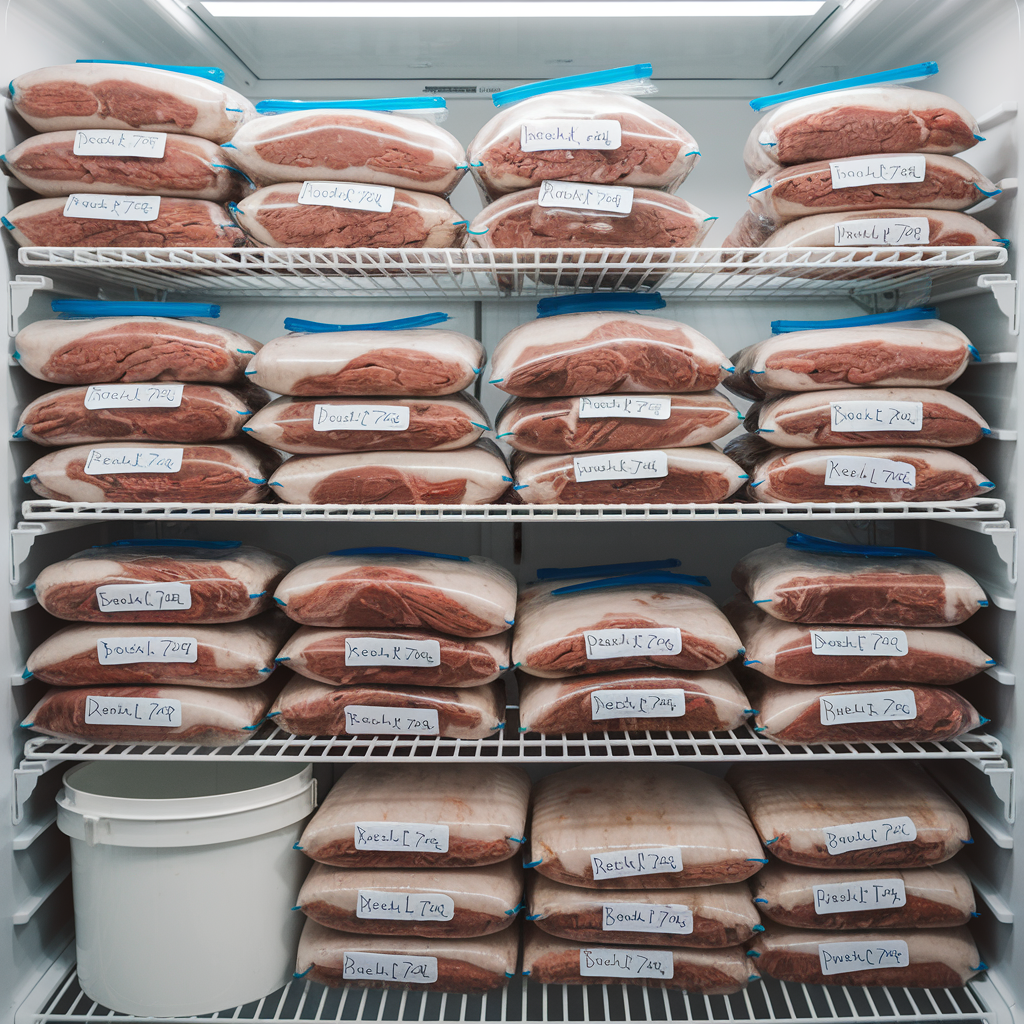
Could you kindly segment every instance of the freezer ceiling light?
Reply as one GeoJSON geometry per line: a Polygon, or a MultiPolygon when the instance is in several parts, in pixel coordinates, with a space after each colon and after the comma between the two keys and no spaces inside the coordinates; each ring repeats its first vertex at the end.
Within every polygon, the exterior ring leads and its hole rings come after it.
{"type": "Polygon", "coordinates": [[[200,5],[213,17],[264,18],[334,17],[341,18],[541,18],[615,17],[619,18],[660,17],[809,17],[818,12],[826,0],[628,0],[512,0],[446,0],[440,3],[429,0],[349,0],[345,2],[286,0],[211,0],[200,5]]]}

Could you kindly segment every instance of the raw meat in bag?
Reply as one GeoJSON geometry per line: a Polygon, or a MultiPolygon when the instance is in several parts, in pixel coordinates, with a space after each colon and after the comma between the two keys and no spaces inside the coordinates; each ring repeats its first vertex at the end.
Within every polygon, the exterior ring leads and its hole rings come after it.
{"type": "Polygon", "coordinates": [[[776,223],[759,216],[748,210],[738,220],[722,243],[722,248],[760,248],[776,229],[776,223]]]}
{"type": "Polygon", "coordinates": [[[497,765],[431,763],[402,765],[384,764],[351,766],[334,785],[304,830],[297,847],[317,862],[348,868],[426,868],[477,867],[506,861],[517,854],[523,841],[531,781],[521,768],[497,765]]]}
{"type": "Polygon", "coordinates": [[[720,779],[683,765],[631,764],[590,764],[561,771],[540,780],[535,786],[528,863],[548,879],[589,889],[676,889],[743,881],[766,864],[759,839],[731,787],[720,779]]]}
{"type": "Polygon", "coordinates": [[[725,776],[735,789],[760,837],[776,857],[789,864],[826,869],[929,866],[950,860],[971,839],[967,819],[954,801],[917,765],[874,761],[854,765],[830,763],[734,765],[725,776]]]}

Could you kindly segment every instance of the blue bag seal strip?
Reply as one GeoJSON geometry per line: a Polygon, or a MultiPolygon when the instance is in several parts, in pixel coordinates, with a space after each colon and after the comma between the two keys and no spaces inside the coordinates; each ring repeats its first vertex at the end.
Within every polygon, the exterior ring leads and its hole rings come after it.
{"type": "Polygon", "coordinates": [[[830,320],[800,321],[771,321],[771,330],[773,335],[809,330],[865,326],[912,321],[940,319],[935,307],[918,307],[914,309],[830,320]]]}
{"type": "Polygon", "coordinates": [[[321,333],[366,330],[398,330],[430,326],[448,321],[450,317],[447,313],[438,312],[374,323],[346,324],[330,324],[288,317],[284,321],[284,326],[287,331],[305,333],[321,333]]]}
{"type": "Polygon", "coordinates": [[[647,572],[606,578],[601,580],[594,580],[556,589],[551,592],[554,596],[622,586],[672,583],[693,586],[710,586],[710,580],[706,577],[699,577],[679,573],[661,572],[647,572]]]}
{"type": "Polygon", "coordinates": [[[658,292],[644,293],[619,293],[600,293],[576,294],[543,298],[537,302],[537,318],[580,312],[621,311],[635,312],[665,308],[667,303],[658,292]]]}
{"type": "Polygon", "coordinates": [[[336,100],[310,101],[283,99],[270,99],[262,100],[255,104],[256,111],[261,114],[271,114],[298,111],[324,109],[329,110],[346,109],[388,112],[407,110],[447,110],[446,98],[439,96],[421,96],[419,97],[398,97],[352,100],[336,100]]]}
{"type": "Polygon", "coordinates": [[[225,73],[223,69],[215,67],[186,65],[176,65],[154,64],[142,62],[99,59],[78,59],[75,63],[92,64],[104,64],[136,66],[168,71],[206,79],[219,83],[224,83],[225,73]]]}
{"type": "Polygon", "coordinates": [[[651,77],[653,70],[652,64],[646,63],[577,75],[562,77],[524,85],[497,92],[492,95],[493,104],[497,107],[546,93],[573,89],[588,88],[651,77]]]}
{"type": "Polygon", "coordinates": [[[133,316],[191,317],[218,318],[220,314],[220,306],[206,303],[180,302],[133,301],[125,302],[121,301],[56,299],[51,302],[52,311],[59,314],[76,317],[133,316]]]}
{"type": "Polygon", "coordinates": [[[356,548],[341,549],[329,552],[330,555],[342,556],[347,555],[409,555],[439,558],[449,560],[467,562],[471,560],[468,556],[454,555],[400,547],[380,546],[369,546],[356,548]]]}
{"type": "Polygon", "coordinates": [[[537,580],[560,579],[579,579],[597,575],[620,574],[649,570],[673,568],[679,567],[682,563],[677,559],[664,559],[660,560],[609,564],[565,568],[542,568],[537,570],[537,580]]]}
{"type": "Polygon", "coordinates": [[[935,554],[921,549],[854,544],[849,544],[816,538],[801,533],[797,533],[790,536],[785,543],[787,549],[813,553],[830,554],[857,557],[874,557],[895,558],[900,557],[937,558],[935,554]]]}

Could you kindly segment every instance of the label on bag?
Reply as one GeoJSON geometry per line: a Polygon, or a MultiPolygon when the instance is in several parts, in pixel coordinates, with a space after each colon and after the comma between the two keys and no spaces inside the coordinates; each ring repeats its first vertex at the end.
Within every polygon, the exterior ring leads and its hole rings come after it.
{"type": "Polygon", "coordinates": [[[449,827],[445,825],[393,822],[354,822],[354,845],[357,850],[374,851],[416,851],[434,853],[446,853],[449,848],[449,827]]]}
{"type": "Polygon", "coordinates": [[[682,651],[681,630],[677,627],[612,629],[585,631],[584,637],[587,660],[606,660],[623,657],[638,657],[654,655],[679,655],[682,651]]]}
{"type": "Polygon", "coordinates": [[[83,471],[88,475],[96,475],[140,473],[178,473],[181,468],[184,449],[180,447],[159,449],[118,448],[90,449],[83,471]]]}
{"type": "Polygon", "coordinates": [[[825,835],[827,852],[834,856],[850,852],[887,846],[916,840],[917,832],[915,824],[910,817],[901,816],[885,819],[853,823],[847,825],[825,826],[821,829],[825,835]]]}
{"type": "Polygon", "coordinates": [[[93,695],[87,695],[84,720],[85,725],[127,725],[145,727],[180,727],[182,723],[181,700],[158,698],[127,698],[93,695]]]}
{"type": "Polygon", "coordinates": [[[88,387],[84,401],[85,409],[92,410],[123,408],[177,408],[181,406],[184,384],[147,383],[145,384],[108,384],[92,385],[88,387]]]}
{"type": "Polygon", "coordinates": [[[907,154],[896,154],[889,156],[882,156],[834,161],[830,161],[831,183],[833,189],[841,189],[866,185],[889,183],[903,183],[920,182],[925,180],[926,160],[923,155],[907,154]]]}
{"type": "Polygon", "coordinates": [[[390,212],[393,207],[396,190],[393,186],[343,183],[324,181],[304,181],[297,197],[297,202],[301,205],[314,205],[377,212],[390,212]]]}
{"type": "Polygon", "coordinates": [[[126,130],[94,129],[84,129],[76,131],[73,146],[74,155],[86,156],[160,158],[164,157],[167,138],[167,133],[126,130]]]}
{"type": "Polygon", "coordinates": [[[611,977],[645,979],[672,979],[674,969],[672,952],[655,950],[599,948],[588,949],[583,947],[579,952],[580,964],[580,975],[584,977],[611,977]]]}
{"type": "Polygon", "coordinates": [[[691,934],[693,930],[693,913],[686,905],[661,905],[640,903],[603,904],[602,931],[619,931],[674,934],[691,934]]]}
{"type": "Polygon", "coordinates": [[[439,735],[438,711],[431,709],[421,710],[371,706],[348,705],[345,709],[345,730],[347,734],[398,735],[439,735]]]}
{"type": "Polygon", "coordinates": [[[606,854],[591,854],[591,862],[594,881],[618,878],[667,873],[677,873],[683,870],[681,847],[662,847],[623,851],[606,854]]]}
{"type": "Polygon", "coordinates": [[[95,588],[98,609],[105,613],[152,611],[186,610],[192,607],[190,583],[165,583],[161,584],[127,584],[103,585],[95,588]]]}
{"type": "Polygon", "coordinates": [[[356,915],[358,919],[412,921],[451,921],[454,916],[454,899],[448,895],[436,893],[393,893],[358,889],[356,915]]]}
{"type": "Polygon", "coordinates": [[[317,403],[314,410],[313,429],[320,432],[338,430],[367,431],[404,431],[408,429],[410,420],[410,410],[408,406],[368,405],[337,405],[317,403]]]}
{"type": "Polygon", "coordinates": [[[600,185],[553,180],[546,180],[541,183],[537,204],[543,208],[566,208],[623,214],[631,213],[633,198],[633,188],[626,186],[600,185]]]}
{"type": "Polygon", "coordinates": [[[619,480],[664,478],[668,475],[667,454],[663,451],[639,451],[619,453],[573,457],[574,476],[577,483],[581,483],[610,480],[619,480]]]}
{"type": "Polygon", "coordinates": [[[62,216],[76,218],[124,221],[154,221],[159,215],[161,198],[157,196],[124,196],[93,194],[71,194],[66,200],[62,216]]]}
{"type": "Polygon", "coordinates": [[[573,120],[560,120],[526,121],[521,128],[520,148],[522,152],[536,152],[566,150],[613,150],[621,147],[621,122],[613,119],[573,120]]]}
{"type": "Polygon", "coordinates": [[[819,943],[818,948],[821,972],[825,976],[849,973],[858,971],[908,967],[910,963],[908,944],[902,940],[875,940],[826,943],[819,943]]]}
{"type": "Polygon", "coordinates": [[[812,653],[821,656],[864,656],[901,657],[909,654],[909,647],[905,630],[832,630],[826,631],[810,630],[812,653]]]}
{"type": "Polygon", "coordinates": [[[578,415],[579,419],[602,418],[628,418],[662,420],[670,419],[672,401],[669,396],[639,395],[605,395],[603,396],[583,396],[578,399],[578,415]]]}
{"type": "Polygon", "coordinates": [[[862,881],[834,883],[815,885],[813,890],[815,914],[822,915],[888,908],[898,908],[906,905],[905,885],[903,879],[866,879],[862,881]]]}
{"type": "Polygon", "coordinates": [[[386,638],[360,637],[348,637],[345,642],[345,666],[366,667],[396,665],[408,667],[438,667],[441,663],[439,640],[394,640],[386,638]]]}
{"type": "Polygon", "coordinates": [[[198,653],[198,641],[191,637],[136,636],[128,637],[99,638],[96,643],[99,665],[115,665],[149,663],[196,663],[198,653]]]}
{"type": "Polygon", "coordinates": [[[906,218],[864,219],[846,221],[834,224],[834,246],[928,245],[929,240],[929,222],[927,217],[904,217],[906,218]]]}
{"type": "Polygon", "coordinates": [[[437,981],[437,958],[432,956],[394,955],[346,951],[343,956],[343,978],[354,980],[371,980],[384,982],[429,984],[437,981]]]}
{"type": "Polygon", "coordinates": [[[833,694],[819,698],[820,724],[828,726],[850,723],[862,723],[876,721],[907,721],[917,718],[916,698],[913,690],[876,691],[862,694],[855,693],[833,694]]]}
{"type": "Polygon", "coordinates": [[[911,464],[887,459],[855,456],[828,456],[826,462],[826,468],[824,482],[825,486],[858,486],[882,489],[914,489],[916,485],[916,468],[911,464]]]}
{"type": "Polygon", "coordinates": [[[920,432],[923,426],[923,402],[857,400],[848,402],[830,402],[831,429],[835,431],[858,432],[894,431],[920,432]]]}
{"type": "Polygon", "coordinates": [[[591,717],[593,721],[624,718],[672,718],[685,716],[685,693],[681,689],[623,689],[619,690],[605,689],[591,693],[591,717]]]}

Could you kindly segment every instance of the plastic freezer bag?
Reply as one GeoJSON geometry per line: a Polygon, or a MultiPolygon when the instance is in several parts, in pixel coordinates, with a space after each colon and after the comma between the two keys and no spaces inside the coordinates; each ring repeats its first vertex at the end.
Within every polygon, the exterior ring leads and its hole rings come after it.
{"type": "Polygon", "coordinates": [[[14,360],[32,376],[58,384],[75,385],[124,382],[172,381],[240,384],[245,381],[244,368],[260,348],[260,343],[222,327],[185,320],[156,317],[127,316],[69,320],[39,320],[21,329],[15,340],[14,360]]]}
{"type": "Polygon", "coordinates": [[[326,927],[344,932],[375,935],[413,935],[451,939],[470,938],[505,930],[515,923],[523,892],[523,871],[515,859],[484,867],[432,869],[343,869],[315,863],[300,890],[297,904],[306,916],[326,927]]]}
{"type": "Polygon", "coordinates": [[[652,670],[621,671],[567,679],[548,680],[519,673],[519,714],[521,731],[548,734],[602,733],[606,731],[638,731],[709,732],[734,730],[745,721],[748,703],[743,691],[727,667],[707,672],[689,673],[652,670]]]}
{"type": "Polygon", "coordinates": [[[720,779],[683,765],[629,764],[593,764],[560,771],[542,779],[535,785],[528,864],[549,879],[589,889],[675,889],[742,881],[755,873],[766,863],[758,837],[731,787],[720,779]]]}
{"type": "Polygon", "coordinates": [[[518,587],[511,573],[498,563],[481,556],[434,554],[408,548],[349,548],[302,563],[285,578],[275,594],[275,601],[296,621],[306,625],[344,627],[424,627],[459,636],[478,637],[501,633],[514,623],[518,587]]]}
{"type": "Polygon", "coordinates": [[[245,620],[271,607],[274,588],[294,564],[286,557],[235,542],[151,541],[121,541],[88,549],[42,569],[32,587],[40,606],[59,619],[102,623],[145,622],[199,622],[207,624],[245,620]]]}
{"type": "Polygon", "coordinates": [[[722,243],[722,248],[760,248],[778,227],[775,222],[759,216],[748,210],[738,220],[722,243]]]}
{"type": "Polygon", "coordinates": [[[305,829],[297,846],[313,860],[345,868],[425,868],[476,867],[499,863],[515,856],[524,841],[530,782],[526,772],[516,766],[467,764],[447,765],[434,763],[413,765],[354,765],[336,782],[305,829]]]}
{"type": "Polygon", "coordinates": [[[750,881],[756,907],[771,921],[792,927],[842,931],[862,929],[921,928],[948,928],[968,924],[975,913],[974,891],[965,870],[955,860],[929,867],[903,869],[830,871],[792,866],[775,860],[750,881]]]}
{"type": "Polygon", "coordinates": [[[40,497],[64,501],[87,502],[157,502],[254,503],[267,494],[267,479],[281,459],[270,449],[231,443],[181,445],[106,442],[55,450],[39,459],[26,470],[24,479],[40,497]]]}
{"type": "Polygon", "coordinates": [[[855,767],[833,763],[810,763],[734,765],[727,774],[762,841],[780,861],[801,866],[828,869],[926,866],[946,862],[971,840],[967,819],[954,801],[917,765],[892,762],[866,762],[855,767]]]}
{"type": "Polygon", "coordinates": [[[284,616],[273,612],[245,622],[218,624],[76,624],[59,629],[35,649],[27,659],[27,674],[55,686],[72,687],[93,684],[108,686],[147,686],[171,684],[227,688],[251,687],[260,683],[275,669],[274,656],[293,626],[284,616]]]}

